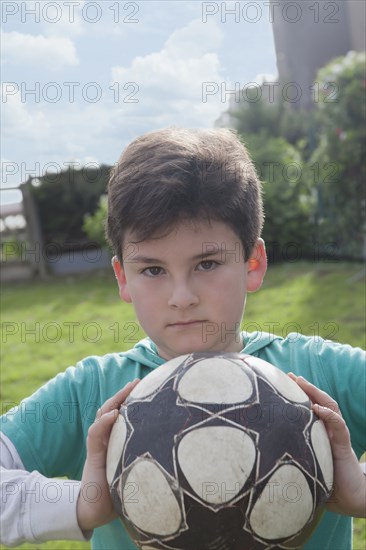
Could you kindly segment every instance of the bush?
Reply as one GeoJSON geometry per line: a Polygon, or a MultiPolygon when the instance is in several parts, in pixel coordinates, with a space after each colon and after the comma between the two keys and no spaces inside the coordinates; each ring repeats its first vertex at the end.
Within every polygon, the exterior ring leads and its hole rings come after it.
{"type": "Polygon", "coordinates": [[[83,229],[91,241],[98,243],[101,248],[109,246],[107,243],[105,235],[105,224],[107,216],[107,195],[104,195],[100,198],[98,207],[94,213],[95,214],[86,214],[84,217],[83,229]]]}
{"type": "Polygon", "coordinates": [[[76,247],[81,246],[89,241],[88,237],[83,228],[85,214],[93,214],[98,207],[100,198],[105,191],[109,177],[110,167],[102,164],[99,168],[89,168],[85,167],[81,170],[68,169],[57,174],[47,174],[41,178],[38,186],[32,185],[31,189],[38,209],[41,228],[45,245],[52,243],[56,243],[62,247],[67,244],[68,250],[71,244],[76,247]]]}

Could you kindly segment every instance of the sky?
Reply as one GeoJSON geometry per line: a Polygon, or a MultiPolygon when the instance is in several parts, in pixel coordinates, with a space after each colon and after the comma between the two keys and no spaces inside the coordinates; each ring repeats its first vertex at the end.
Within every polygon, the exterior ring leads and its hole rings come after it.
{"type": "MultiPolygon", "coordinates": [[[[212,127],[221,114],[227,110],[234,90],[254,82],[275,81],[277,72],[274,43],[268,1],[214,2],[171,0],[125,2],[104,0],[14,1],[1,0],[2,85],[1,90],[2,188],[17,186],[28,178],[67,168],[71,164],[80,168],[85,165],[114,164],[127,144],[141,133],[168,126],[212,127]]],[[[2,192],[0,197],[3,204],[20,200],[20,192],[2,192]]]]}

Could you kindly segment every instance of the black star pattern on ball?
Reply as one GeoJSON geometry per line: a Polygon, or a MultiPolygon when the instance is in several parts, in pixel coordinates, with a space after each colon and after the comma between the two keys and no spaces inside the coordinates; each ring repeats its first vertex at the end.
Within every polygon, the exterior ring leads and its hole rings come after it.
{"type": "Polygon", "coordinates": [[[257,433],[259,437],[258,441],[259,457],[258,480],[273,470],[281,457],[289,457],[314,475],[314,458],[309,446],[304,439],[304,430],[310,424],[312,413],[308,407],[292,403],[274,391],[270,385],[258,376],[258,388],[259,402],[247,407],[242,407],[233,411],[224,412],[222,416],[257,433]]]}
{"type": "Polygon", "coordinates": [[[149,400],[141,401],[137,400],[132,402],[127,408],[127,417],[129,407],[134,407],[133,419],[134,418],[132,435],[126,443],[123,468],[127,467],[138,457],[147,455],[156,460],[171,476],[175,475],[173,452],[175,439],[180,433],[198,420],[202,420],[203,412],[186,404],[179,403],[176,392],[173,388],[173,380],[169,380],[166,385],[149,400]]]}
{"type": "Polygon", "coordinates": [[[157,544],[155,540],[143,540],[144,544],[163,549],[186,550],[263,550],[269,548],[272,550],[280,550],[279,546],[268,544],[256,539],[248,532],[243,529],[245,521],[245,510],[247,509],[249,496],[247,496],[233,506],[216,512],[199,505],[186,494],[184,497],[184,504],[186,512],[186,519],[189,529],[183,531],[173,538],[169,538],[161,539],[161,544],[157,544]]]}

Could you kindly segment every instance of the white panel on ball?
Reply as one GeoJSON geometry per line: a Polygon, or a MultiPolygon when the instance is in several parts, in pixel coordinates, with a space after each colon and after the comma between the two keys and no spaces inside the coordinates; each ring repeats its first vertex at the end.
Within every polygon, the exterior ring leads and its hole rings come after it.
{"type": "Polygon", "coordinates": [[[165,364],[154,370],[149,374],[149,376],[140,381],[136,387],[132,391],[129,396],[129,397],[137,399],[143,398],[151,394],[156,391],[159,387],[174,371],[178,366],[184,362],[188,355],[186,355],[173,359],[165,364]]]}
{"type": "Polygon", "coordinates": [[[244,371],[239,361],[235,362],[220,358],[203,359],[191,368],[181,379],[177,389],[178,393],[183,399],[197,403],[215,403],[228,404],[242,402],[249,398],[252,394],[253,388],[251,381],[244,371]],[[206,383],[202,386],[202,380],[206,383]]]}
{"type": "Polygon", "coordinates": [[[305,392],[286,374],[269,363],[251,356],[248,356],[248,364],[253,366],[260,370],[264,377],[276,388],[279,393],[292,402],[307,403],[309,399],[305,392]]]}
{"type": "Polygon", "coordinates": [[[166,478],[153,461],[147,460],[140,460],[133,465],[125,483],[123,493],[123,501],[126,512],[130,520],[139,528],[146,532],[161,536],[171,535],[177,531],[181,523],[182,519],[180,508],[175,496],[166,478]],[[131,492],[130,486],[136,487],[137,492],[131,492]]]}
{"type": "Polygon", "coordinates": [[[331,448],[324,423],[320,420],[317,420],[313,425],[311,429],[311,440],[316,457],[318,461],[326,484],[329,490],[331,489],[333,484],[333,462],[331,448]]]}
{"type": "Polygon", "coordinates": [[[212,426],[197,429],[186,434],[180,442],[178,448],[178,458],[179,464],[188,482],[197,495],[208,503],[216,505],[229,501],[239,492],[247,480],[254,466],[256,455],[256,451],[253,441],[244,431],[228,426],[212,426]]]}
{"type": "Polygon", "coordinates": [[[270,478],[266,486],[254,506],[250,518],[250,524],[254,532],[265,539],[273,540],[294,535],[302,529],[310,519],[313,509],[313,498],[306,479],[300,469],[295,466],[286,464],[279,467],[270,478]]]}

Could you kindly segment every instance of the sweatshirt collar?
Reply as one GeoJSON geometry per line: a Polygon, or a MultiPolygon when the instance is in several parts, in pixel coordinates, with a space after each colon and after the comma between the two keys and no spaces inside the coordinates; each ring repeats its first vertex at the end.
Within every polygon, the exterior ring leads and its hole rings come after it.
{"type": "MultiPolygon", "coordinates": [[[[122,354],[135,361],[139,362],[152,369],[153,369],[163,364],[167,361],[158,355],[156,344],[151,339],[147,337],[138,342],[132,349],[122,354]]],[[[275,340],[280,338],[280,337],[270,333],[260,331],[256,331],[251,333],[245,331],[241,333],[243,341],[243,348],[241,353],[252,355],[256,354],[259,350],[271,344],[275,340]]]]}

